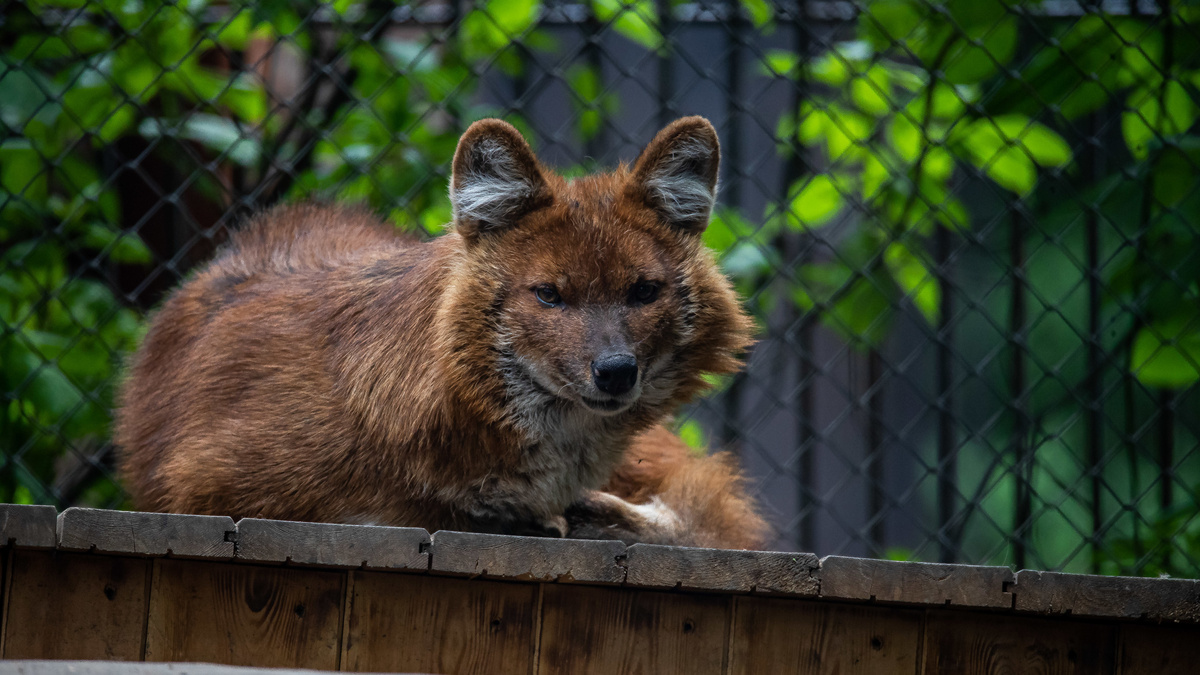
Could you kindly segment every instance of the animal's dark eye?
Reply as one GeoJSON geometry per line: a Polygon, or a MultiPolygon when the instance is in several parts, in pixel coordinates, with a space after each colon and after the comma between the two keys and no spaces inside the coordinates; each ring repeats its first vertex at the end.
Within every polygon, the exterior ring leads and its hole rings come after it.
{"type": "Polygon", "coordinates": [[[638,282],[632,289],[632,298],[637,302],[644,304],[648,304],[653,302],[657,299],[659,291],[659,286],[651,282],[638,282]]]}
{"type": "Polygon", "coordinates": [[[561,297],[558,292],[553,286],[547,285],[542,285],[533,288],[535,295],[539,302],[548,307],[554,307],[559,305],[562,301],[561,297]]]}

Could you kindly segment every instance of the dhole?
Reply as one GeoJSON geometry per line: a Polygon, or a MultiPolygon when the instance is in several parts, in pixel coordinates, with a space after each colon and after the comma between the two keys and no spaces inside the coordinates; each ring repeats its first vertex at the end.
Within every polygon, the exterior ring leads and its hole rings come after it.
{"type": "Polygon", "coordinates": [[[499,120],[481,120],[466,130],[454,155],[451,187],[455,231],[428,243],[416,243],[359,210],[312,205],[277,207],[232,236],[227,248],[165,301],[133,361],[121,395],[116,427],[122,473],[138,509],[512,533],[564,533],[569,515],[572,535],[737,547],[757,545],[764,528],[726,458],[691,458],[678,438],[658,426],[676,407],[706,388],[702,374],[734,372],[753,328],[700,238],[713,206],[719,159],[717,135],[706,119],[681,119],[660,132],[631,167],[568,181],[542,167],[516,129],[499,120]]]}

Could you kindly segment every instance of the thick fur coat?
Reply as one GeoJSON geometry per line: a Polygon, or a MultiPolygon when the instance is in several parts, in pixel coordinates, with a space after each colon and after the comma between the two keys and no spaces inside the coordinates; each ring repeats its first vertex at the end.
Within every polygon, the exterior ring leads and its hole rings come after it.
{"type": "Polygon", "coordinates": [[[679,440],[658,426],[673,410],[705,388],[703,374],[733,372],[753,327],[700,238],[714,201],[719,152],[715,131],[705,119],[685,118],[662,130],[631,167],[567,181],[541,166],[515,128],[496,119],[477,122],[463,135],[455,156],[450,191],[456,214],[453,233],[419,244],[360,210],[307,204],[274,208],[234,234],[225,250],[169,297],[154,318],[121,392],[116,431],[122,473],[138,509],[499,532],[563,534],[569,506],[576,536],[619,536],[632,540],[753,546],[764,529],[731,465],[721,458],[690,458],[679,440]]]}

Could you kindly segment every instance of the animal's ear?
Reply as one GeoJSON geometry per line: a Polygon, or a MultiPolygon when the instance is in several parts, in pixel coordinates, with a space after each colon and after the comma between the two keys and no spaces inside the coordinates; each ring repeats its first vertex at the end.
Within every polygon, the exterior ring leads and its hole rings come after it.
{"type": "Polygon", "coordinates": [[[698,235],[707,226],[715,200],[718,176],[720,152],[717,134],[711,123],[702,117],[694,116],[677,120],[659,132],[636,160],[633,170],[633,179],[629,187],[633,197],[641,199],[660,214],[667,223],[698,235]]]}
{"type": "Polygon", "coordinates": [[[453,160],[450,193],[456,230],[470,241],[486,233],[511,227],[526,213],[552,200],[546,180],[531,149],[517,130],[511,125],[498,119],[486,119],[473,123],[460,139],[453,160]]]}

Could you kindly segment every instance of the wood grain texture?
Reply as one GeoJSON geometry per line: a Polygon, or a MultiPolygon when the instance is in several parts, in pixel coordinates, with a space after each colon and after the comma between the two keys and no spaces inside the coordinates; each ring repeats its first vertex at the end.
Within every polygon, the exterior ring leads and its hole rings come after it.
{"type": "Polygon", "coordinates": [[[147,590],[151,561],[142,559],[18,549],[12,552],[3,659],[67,659],[140,660],[143,652],[147,590]]]}
{"type": "Polygon", "coordinates": [[[13,545],[30,548],[55,548],[57,543],[56,527],[57,519],[57,511],[53,506],[0,504],[0,546],[13,545]]]}
{"type": "Polygon", "coordinates": [[[619,563],[627,549],[621,541],[593,541],[439,531],[432,536],[430,571],[496,578],[548,581],[582,581],[598,583],[621,583],[625,577],[625,568],[619,563]]]}
{"type": "Polygon", "coordinates": [[[322,671],[307,669],[272,669],[230,666],[202,663],[117,663],[98,661],[26,660],[22,661],[0,661],[0,675],[316,675],[322,671]]]}
{"type": "Polygon", "coordinates": [[[820,673],[898,675],[911,675],[917,672],[922,616],[921,611],[836,604],[787,599],[741,597],[736,599],[730,673],[737,675],[749,675],[761,673],[799,674],[820,673]]]}
{"type": "Polygon", "coordinates": [[[964,673],[983,675],[1019,674],[1038,675],[1105,675],[1115,673],[1117,627],[1109,623],[1054,620],[1026,616],[1019,617],[980,613],[940,611],[928,613],[925,631],[925,674],[960,675],[964,673]]]}
{"type": "Polygon", "coordinates": [[[1120,629],[1120,675],[1193,675],[1200,671],[1200,627],[1192,626],[1148,625],[1122,625],[1120,629]]]}
{"type": "Polygon", "coordinates": [[[513,583],[428,576],[355,571],[354,574],[341,669],[351,671],[416,671],[455,674],[487,673],[525,675],[530,672],[534,621],[538,588],[536,584],[513,583]]]}
{"type": "Polygon", "coordinates": [[[1200,622],[1200,580],[1121,577],[1086,575],[1023,570],[1017,573],[1014,587],[1015,609],[1050,614],[1071,614],[1077,616],[1140,618],[1158,621],[1200,622]]]}
{"type": "Polygon", "coordinates": [[[1012,595],[1006,587],[1014,580],[1014,573],[1006,567],[996,567],[908,562],[829,556],[821,560],[820,573],[821,596],[830,598],[976,607],[1012,608],[1012,595]]]}
{"type": "Polygon", "coordinates": [[[626,584],[650,587],[748,592],[752,591],[816,596],[820,588],[815,573],[820,563],[813,554],[725,550],[636,544],[628,548],[626,584]]]}
{"type": "Polygon", "coordinates": [[[146,661],[203,661],[235,665],[336,669],[338,665],[342,601],[346,572],[275,568],[247,565],[163,559],[155,562],[148,621],[146,661]]]}
{"type": "Polygon", "coordinates": [[[236,546],[228,535],[236,531],[233,520],[227,517],[115,511],[73,507],[58,515],[58,546],[62,549],[143,555],[233,559],[236,546]]]}
{"type": "Polygon", "coordinates": [[[639,590],[560,585],[546,585],[543,589],[539,671],[542,675],[588,673],[612,675],[642,673],[646,674],[715,675],[725,671],[731,597],[715,595],[690,595],[639,590]]]}
{"type": "Polygon", "coordinates": [[[361,567],[372,569],[411,569],[424,571],[428,568],[430,535],[424,529],[313,523],[256,519],[244,519],[237,522],[237,558],[250,561],[281,562],[320,566],[361,567]]]}

